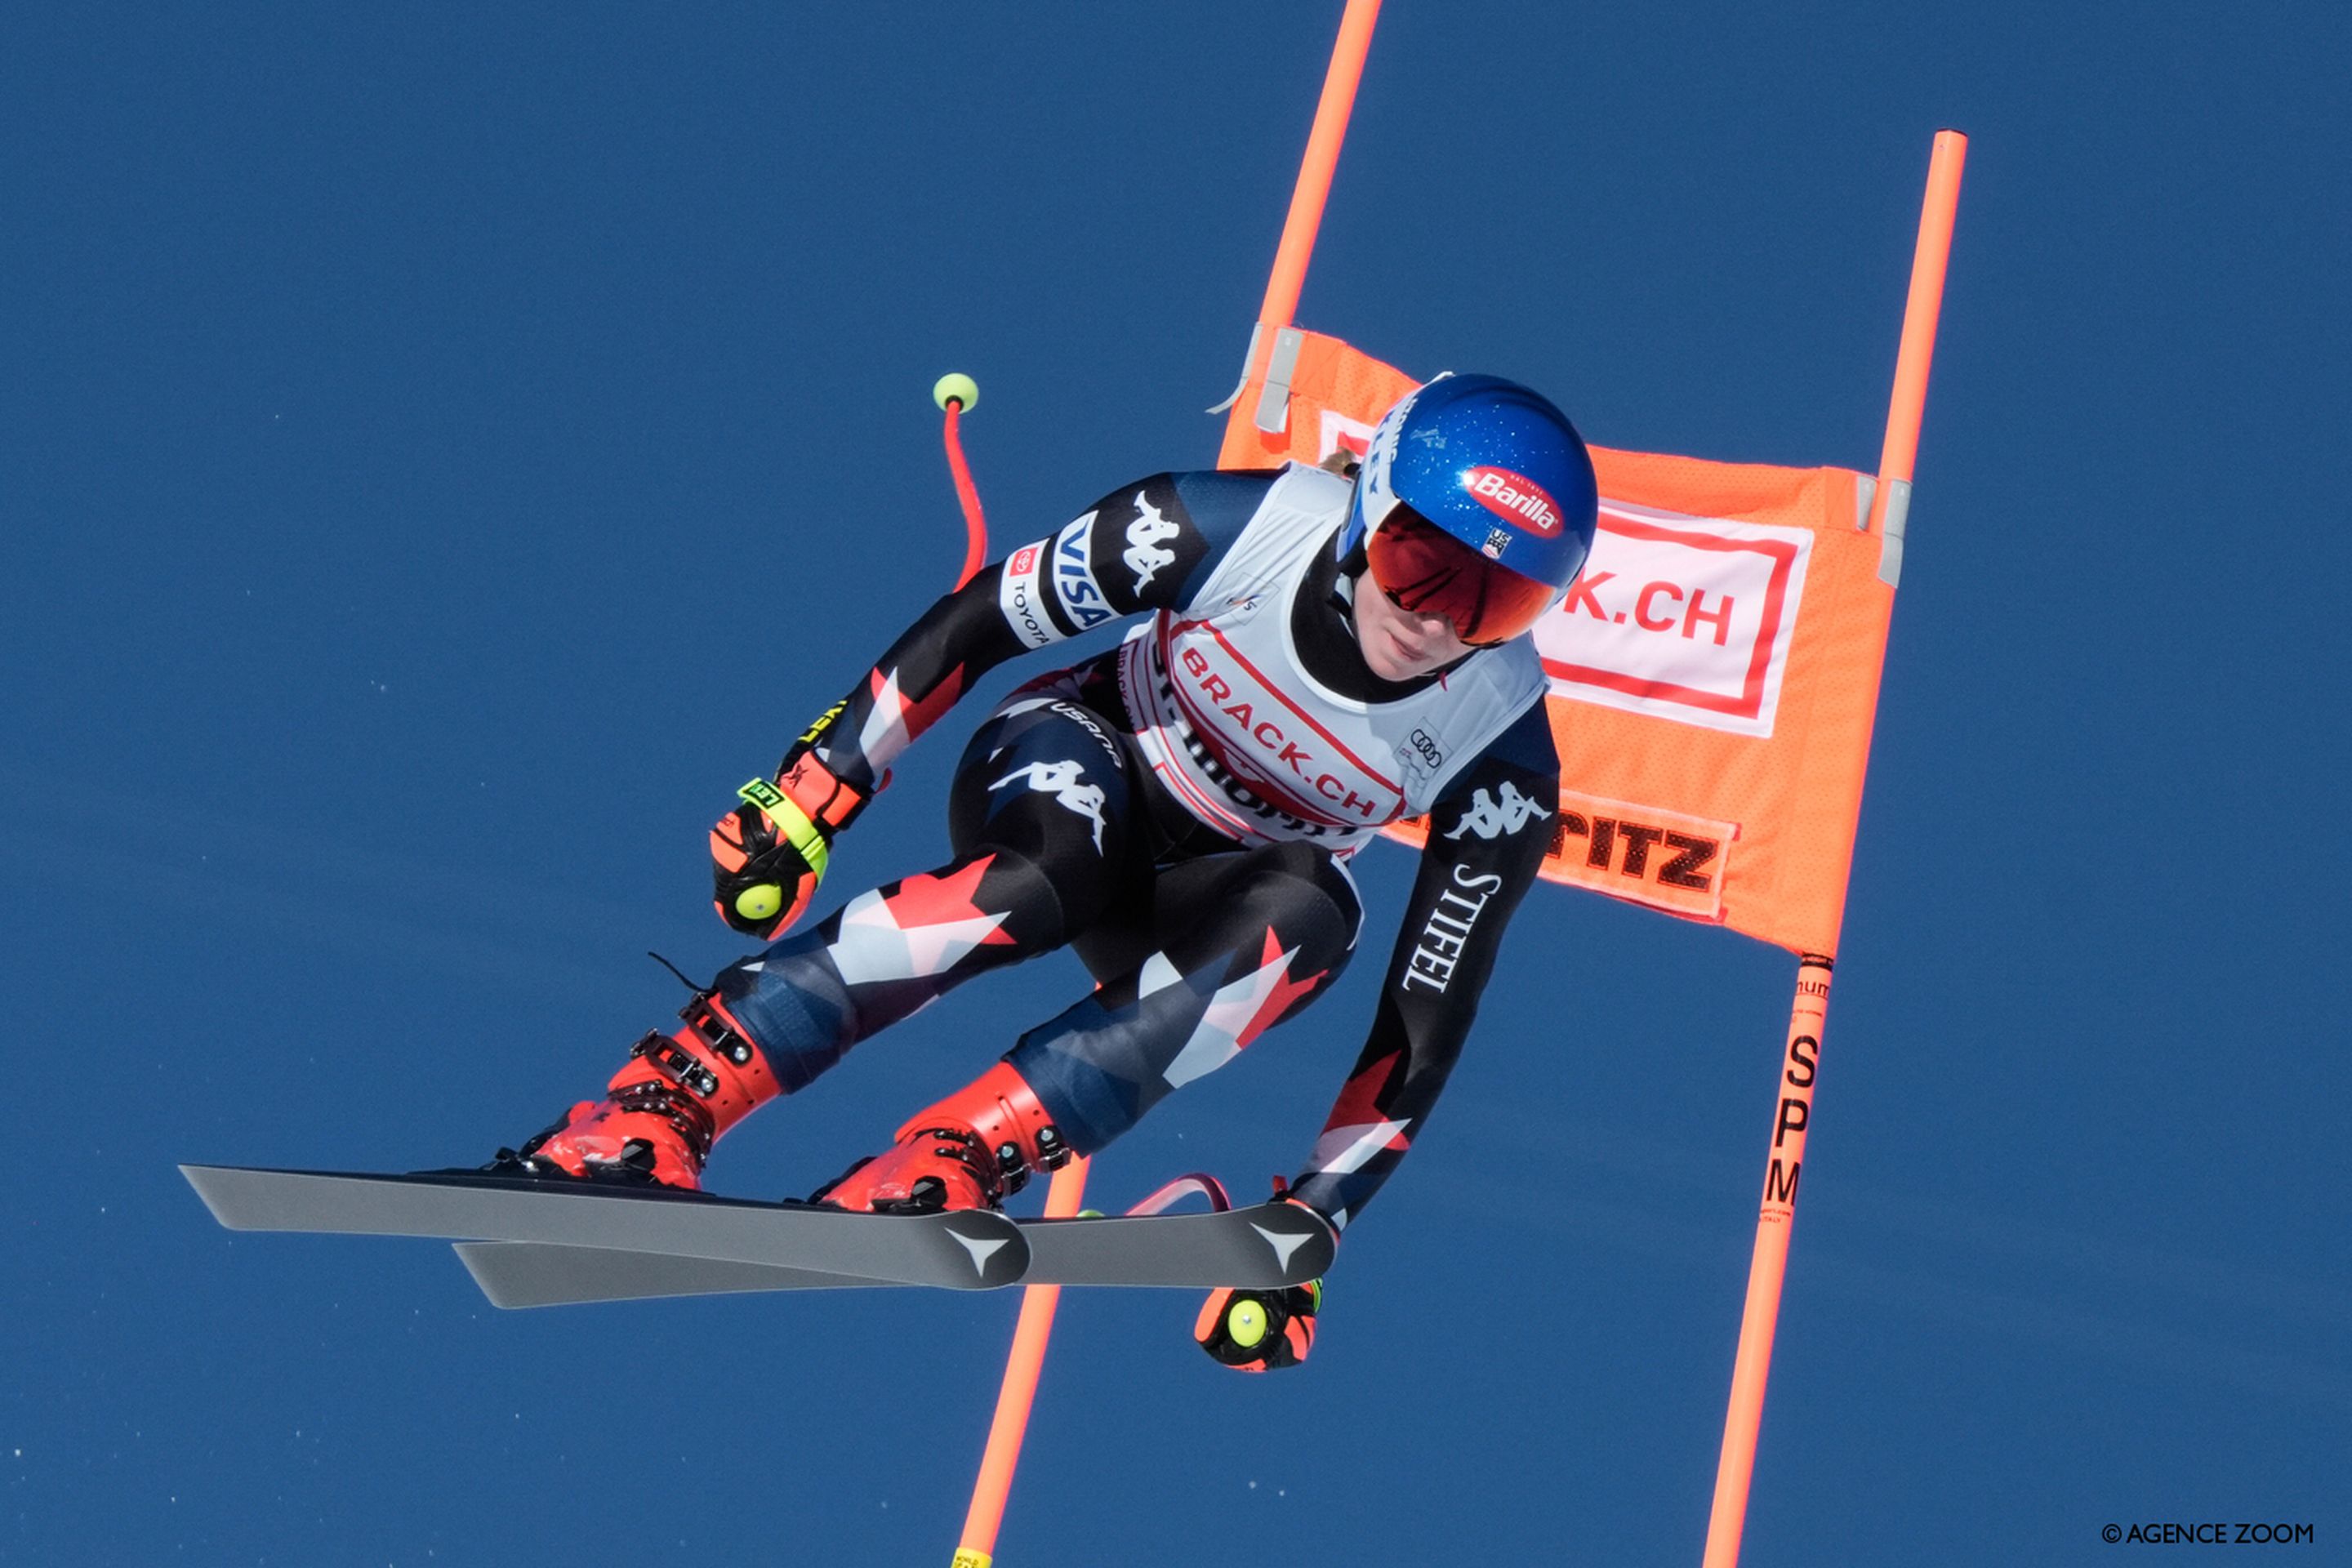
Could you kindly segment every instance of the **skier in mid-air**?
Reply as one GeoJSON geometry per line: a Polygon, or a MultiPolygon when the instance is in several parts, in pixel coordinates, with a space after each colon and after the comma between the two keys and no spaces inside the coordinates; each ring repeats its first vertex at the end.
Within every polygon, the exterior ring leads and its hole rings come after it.
{"type": "MultiPolygon", "coordinates": [[[[950,861],[856,896],[825,920],[727,968],[685,1008],[683,1027],[643,1038],[604,1091],[488,1169],[696,1188],[714,1142],[764,1101],[803,1089],[857,1043],[982,972],[1069,945],[1098,982],[1093,993],[1032,1029],[976,1080],[906,1121],[890,1149],[853,1167],[815,1196],[846,1209],[902,1213],[995,1205],[1030,1175],[1108,1146],[1171,1090],[1221,1066],[1328,988],[1353,952],[1363,913],[1347,863],[1386,823],[1427,815],[1428,840],[1365,1046],[1288,1197],[1345,1227],[1417,1137],[1464,1044],[1505,928],[1552,837],[1559,771],[1530,627],[1566,594],[1591,547],[1598,500],[1590,456],[1567,417],[1531,389],[1494,376],[1451,374],[1415,389],[1386,414],[1353,476],[1318,467],[1162,474],[1122,487],[1045,539],[1015,551],[935,604],[712,829],[717,907],[734,929],[773,940],[806,910],[839,837],[868,805],[898,754],[993,666],[1124,616],[1150,615],[1117,648],[1017,688],[973,734],[949,790],[950,861]]],[[[1258,1294],[1259,1311],[1226,1319],[1223,1291],[1202,1311],[1198,1337],[1220,1361],[1255,1370],[1294,1364],[1311,1346],[1318,1288],[1258,1294]]]]}

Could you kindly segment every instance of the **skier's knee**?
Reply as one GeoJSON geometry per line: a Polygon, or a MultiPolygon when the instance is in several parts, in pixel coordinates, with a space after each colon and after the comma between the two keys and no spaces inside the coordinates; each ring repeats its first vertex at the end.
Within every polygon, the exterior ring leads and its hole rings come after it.
{"type": "Polygon", "coordinates": [[[958,858],[959,867],[984,866],[977,906],[986,914],[1015,914],[1018,925],[1040,948],[1060,946],[1097,912],[1087,900],[1094,889],[1088,881],[1069,876],[1052,855],[1036,853],[1034,847],[993,843],[984,838],[958,858]]]}
{"type": "Polygon", "coordinates": [[[1255,920],[1272,929],[1286,947],[1313,946],[1318,965],[1336,971],[1354,947],[1362,922],[1362,908],[1348,873],[1328,852],[1303,843],[1283,843],[1257,852],[1248,876],[1238,889],[1235,903],[1255,920]]]}

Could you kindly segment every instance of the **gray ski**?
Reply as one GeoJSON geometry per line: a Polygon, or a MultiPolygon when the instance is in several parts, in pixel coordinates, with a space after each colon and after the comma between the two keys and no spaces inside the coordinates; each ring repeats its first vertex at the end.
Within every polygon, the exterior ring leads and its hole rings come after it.
{"type": "Polygon", "coordinates": [[[1218,1212],[1019,1221],[1031,1253],[1024,1283],[1187,1288],[1234,1287],[1269,1289],[1307,1283],[1327,1271],[1336,1253],[1337,1235],[1319,1215],[1299,1204],[1278,1202],[1218,1212]]]}
{"type": "MultiPolygon", "coordinates": [[[[1306,1283],[1329,1268],[1337,1240],[1319,1216],[1295,1205],[1278,1203],[1218,1213],[1018,1222],[1031,1252],[1024,1283],[1210,1289],[1225,1285],[1265,1289],[1306,1283]]],[[[827,1289],[881,1283],[812,1273],[804,1269],[587,1247],[464,1243],[457,1249],[490,1300],[500,1307],[529,1307],[709,1294],[827,1289]]]]}
{"type": "Polygon", "coordinates": [[[491,1304],[503,1309],[764,1291],[887,1288],[896,1282],[775,1266],[603,1248],[537,1244],[460,1241],[453,1247],[491,1304]]]}
{"type": "Polygon", "coordinates": [[[610,1249],[951,1289],[995,1289],[1018,1281],[1029,1259],[1021,1230],[1003,1215],[980,1210],[912,1217],[859,1215],[803,1204],[757,1202],[658,1190],[454,1172],[399,1174],[303,1172],[184,1164],[182,1171],[221,1224],[231,1229],[408,1236],[610,1249]]]}

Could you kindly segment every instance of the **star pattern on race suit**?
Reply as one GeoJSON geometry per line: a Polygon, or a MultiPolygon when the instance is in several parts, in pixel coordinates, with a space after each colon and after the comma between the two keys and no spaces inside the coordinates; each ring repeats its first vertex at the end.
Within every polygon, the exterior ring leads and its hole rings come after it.
{"type": "Polygon", "coordinates": [[[985,856],[946,876],[917,875],[901,881],[895,892],[868,891],[851,900],[842,910],[837,935],[825,951],[845,984],[852,985],[923,978],[942,974],[977,946],[1013,944],[1015,937],[1001,929],[1010,912],[987,913],[971,898],[994,856],[985,856]]]}
{"type": "Polygon", "coordinates": [[[1310,1156],[1309,1166],[1315,1174],[1343,1175],[1358,1172],[1383,1151],[1405,1152],[1411,1144],[1405,1134],[1412,1119],[1391,1120],[1382,1115],[1377,1102],[1402,1052],[1391,1053],[1355,1074],[1344,1088],[1310,1156]]]}
{"type": "Polygon", "coordinates": [[[1032,763],[1014,770],[988,786],[991,792],[1024,783],[1030,791],[1051,795],[1062,807],[1091,821],[1094,847],[1101,854],[1106,823],[1104,809],[1108,797],[1102,787],[1085,782],[1082,764],[1073,760],[1032,763]]]}
{"type": "Polygon", "coordinates": [[[877,777],[914,739],[921,734],[955,702],[961,691],[964,666],[955,666],[930,694],[919,700],[908,701],[900,692],[898,669],[870,671],[868,686],[873,706],[864,721],[858,738],[859,749],[877,777]]]}
{"type": "MultiPolygon", "coordinates": [[[[1289,967],[1297,950],[1282,951],[1277,933],[1268,929],[1257,968],[1217,989],[1185,1045],[1162,1073],[1171,1087],[1180,1087],[1212,1071],[1234,1058],[1325,976],[1321,971],[1297,981],[1289,980],[1289,967]]],[[[1139,997],[1178,978],[1173,963],[1156,952],[1139,973],[1139,997]]]]}

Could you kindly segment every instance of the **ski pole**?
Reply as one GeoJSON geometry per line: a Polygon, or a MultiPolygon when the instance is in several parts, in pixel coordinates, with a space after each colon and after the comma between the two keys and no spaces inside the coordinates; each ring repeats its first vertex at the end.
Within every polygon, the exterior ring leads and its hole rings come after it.
{"type": "Polygon", "coordinates": [[[943,440],[949,467],[967,527],[967,550],[956,586],[960,589],[971,581],[985,563],[987,547],[986,527],[981,501],[960,442],[961,414],[977,406],[978,388],[971,376],[960,373],[951,373],[940,378],[933,389],[934,401],[944,414],[943,440]]]}

